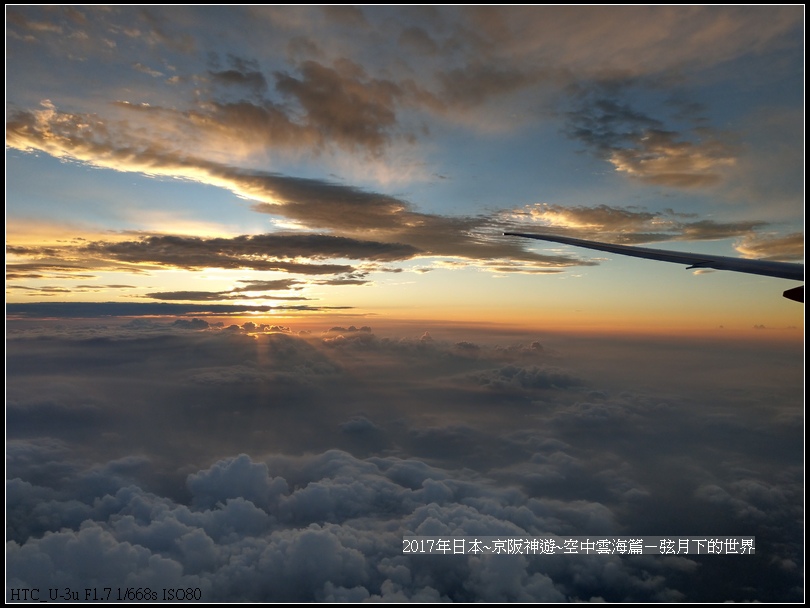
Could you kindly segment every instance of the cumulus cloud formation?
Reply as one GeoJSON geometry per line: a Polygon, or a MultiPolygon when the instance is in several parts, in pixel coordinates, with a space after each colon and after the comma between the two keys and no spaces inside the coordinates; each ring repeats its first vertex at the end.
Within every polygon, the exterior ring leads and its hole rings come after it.
{"type": "MultiPolygon", "coordinates": [[[[581,568],[592,570],[593,586],[597,586],[607,565],[619,570],[625,592],[655,599],[679,598],[682,594],[667,588],[662,576],[653,584],[643,581],[645,562],[622,564],[618,558],[605,558],[603,563],[592,566],[575,557],[551,575],[545,571],[551,560],[508,556],[441,560],[400,554],[401,537],[380,527],[380,519],[416,533],[454,533],[474,535],[481,529],[508,535],[549,527],[545,506],[538,500],[516,509],[515,498],[470,482],[449,478],[447,472],[420,463],[391,458],[357,459],[344,452],[334,450],[294,464],[307,471],[300,481],[308,484],[294,491],[283,477],[272,475],[266,462],[254,462],[244,454],[221,461],[188,477],[187,485],[193,497],[191,506],[181,505],[130,486],[84,510],[85,520],[77,531],[67,528],[22,545],[10,544],[11,582],[30,584],[51,577],[66,585],[98,565],[87,584],[101,584],[105,578],[126,575],[134,585],[159,589],[165,584],[196,588],[208,599],[322,601],[358,599],[407,600],[434,599],[469,601],[480,597],[488,600],[565,601],[581,568]],[[79,565],[69,557],[70,552],[95,550],[100,552],[92,563],[79,565]],[[47,555],[52,568],[36,569],[36,561],[47,555]],[[452,504],[464,495],[468,506],[452,504]],[[148,512],[155,514],[146,523],[141,517],[148,512]],[[104,512],[113,526],[104,525],[104,512]],[[243,555],[237,562],[228,556],[243,555]],[[58,550],[67,544],[68,552],[58,550]]],[[[283,470],[293,465],[288,459],[275,458],[270,466],[283,470]]],[[[28,490],[17,483],[11,490],[28,490]]]]}
{"type": "MultiPolygon", "coordinates": [[[[763,366],[760,350],[720,345],[666,359],[666,373],[652,362],[661,351],[683,350],[683,344],[571,342],[559,337],[539,343],[523,335],[511,344],[491,343],[482,335],[455,342],[380,335],[368,328],[333,328],[346,338],[338,348],[317,337],[297,336],[248,323],[227,332],[201,319],[178,319],[175,323],[76,324],[45,334],[34,326],[11,323],[8,346],[7,587],[131,586],[200,589],[203,599],[255,601],[414,600],[562,601],[591,599],[653,601],[797,599],[800,595],[802,466],[801,389],[761,374],[739,375],[739,366],[763,366]],[[402,535],[636,535],[668,534],[753,534],[771,550],[737,559],[734,573],[720,557],[427,556],[402,553],[402,535]],[[694,378],[695,357],[734,356],[736,368],[694,378]],[[628,369],[637,358],[649,366],[643,387],[628,369]]],[[[801,379],[800,356],[789,373],[801,379]]],[[[772,362],[789,355],[779,347],[772,362]]]]}

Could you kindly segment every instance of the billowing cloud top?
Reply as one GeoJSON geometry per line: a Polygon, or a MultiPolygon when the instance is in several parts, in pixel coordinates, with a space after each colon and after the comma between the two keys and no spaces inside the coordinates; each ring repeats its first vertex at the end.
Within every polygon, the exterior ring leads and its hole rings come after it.
{"type": "Polygon", "coordinates": [[[588,340],[518,334],[494,340],[490,333],[431,326],[433,333],[381,334],[368,326],[334,327],[322,334],[297,335],[296,329],[247,323],[227,327],[192,318],[115,322],[10,322],[7,367],[7,597],[15,588],[112,588],[191,589],[210,601],[486,600],[491,601],[607,601],[798,600],[802,582],[802,367],[799,347],[750,345],[735,341],[710,345],[679,340],[588,340]],[[427,556],[402,553],[403,535],[523,536],[708,534],[743,534],[757,536],[756,556],[427,556]]]}

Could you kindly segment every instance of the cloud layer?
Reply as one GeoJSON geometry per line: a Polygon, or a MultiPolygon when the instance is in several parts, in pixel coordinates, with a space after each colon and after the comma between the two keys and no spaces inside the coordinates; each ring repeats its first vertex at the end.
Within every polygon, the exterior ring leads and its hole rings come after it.
{"type": "Polygon", "coordinates": [[[610,314],[635,331],[648,322],[662,333],[706,301],[696,295],[649,295],[670,312],[630,301],[649,288],[633,274],[600,298],[579,297],[578,273],[563,274],[550,291],[541,276],[597,263],[502,232],[557,231],[584,238],[634,244],[700,240],[693,249],[736,247],[741,255],[781,260],[803,257],[803,7],[295,7],[15,7],[7,9],[7,214],[6,471],[7,589],[116,589],[192,589],[208,601],[582,601],[795,602],[804,599],[803,361],[795,330],[775,331],[781,311],[740,298],[713,318],[758,329],[747,342],[717,328],[707,338],[593,337],[503,329],[533,313],[532,326],[604,327],[610,314]],[[402,554],[403,535],[754,535],[764,549],[752,557],[423,556],[402,554]],[[394,313],[464,319],[473,323],[394,322],[394,313]]]}
{"type": "Polygon", "coordinates": [[[7,587],[199,587],[204,599],[255,601],[431,600],[548,601],[603,599],[610,601],[705,601],[774,599],[795,600],[801,595],[802,550],[801,365],[790,348],[774,347],[763,364],[762,346],[590,340],[513,335],[510,339],[454,332],[456,339],[382,336],[367,327],[334,328],[320,336],[251,324],[230,328],[181,319],[176,322],[73,322],[60,326],[12,323],[8,344],[7,587]],[[744,534],[766,538],[771,551],[737,561],[732,571],[721,558],[428,557],[402,554],[402,535],[557,535],[744,534]],[[712,362],[712,374],[699,373],[700,365],[712,362]]]}

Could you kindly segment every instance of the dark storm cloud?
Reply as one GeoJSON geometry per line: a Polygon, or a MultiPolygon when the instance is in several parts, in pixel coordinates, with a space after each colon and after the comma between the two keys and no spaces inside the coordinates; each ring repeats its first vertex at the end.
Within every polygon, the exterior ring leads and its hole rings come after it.
{"type": "Polygon", "coordinates": [[[200,588],[206,600],[325,601],[341,599],[543,601],[603,599],[610,601],[800,600],[802,562],[801,347],[578,339],[516,335],[511,343],[485,341],[485,335],[460,335],[452,341],[383,335],[342,326],[343,346],[285,333],[255,334],[255,323],[222,332],[197,319],[195,331],[152,323],[103,327],[94,318],[92,339],[81,327],[34,333],[11,322],[8,342],[7,515],[7,587],[126,585],[200,588]],[[724,558],[568,556],[432,557],[402,554],[402,535],[755,534],[771,550],[736,559],[733,572],[724,558]]]}

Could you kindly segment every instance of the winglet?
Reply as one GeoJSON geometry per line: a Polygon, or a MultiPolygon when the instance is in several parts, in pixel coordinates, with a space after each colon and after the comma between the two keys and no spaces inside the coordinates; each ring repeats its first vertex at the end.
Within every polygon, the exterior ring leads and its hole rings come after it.
{"type": "MultiPolygon", "coordinates": [[[[556,235],[505,232],[503,236],[515,236],[542,240],[635,257],[688,265],[688,269],[701,269],[706,268],[739,272],[800,281],[804,280],[804,268],[802,264],[761,260],[744,259],[705,254],[696,254],[626,245],[621,245],[556,235]]],[[[783,294],[786,298],[803,303],[803,286],[787,290],[783,294]]]]}
{"type": "Polygon", "coordinates": [[[785,291],[783,294],[784,297],[788,299],[802,303],[804,303],[804,286],[800,286],[785,291]]]}

